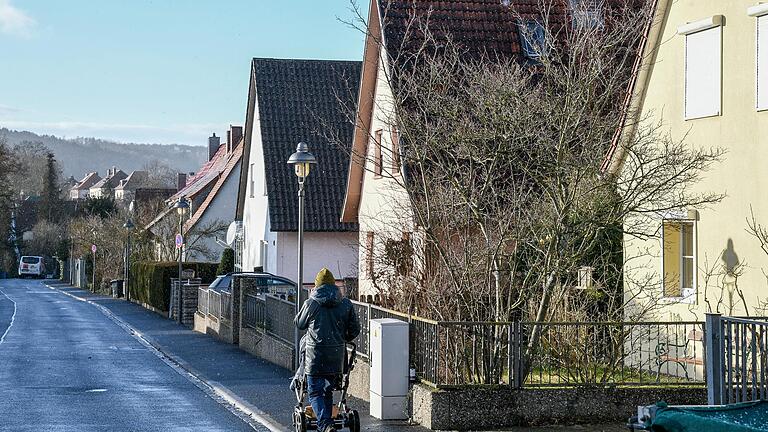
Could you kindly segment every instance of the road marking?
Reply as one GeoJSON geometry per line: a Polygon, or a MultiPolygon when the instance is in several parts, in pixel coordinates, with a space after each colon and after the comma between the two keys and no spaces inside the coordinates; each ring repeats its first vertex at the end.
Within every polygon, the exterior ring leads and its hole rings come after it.
{"type": "Polygon", "coordinates": [[[84,391],[87,393],[98,393],[105,392],[108,390],[106,389],[91,389],[84,391]]]}
{"type": "Polygon", "coordinates": [[[1,292],[5,298],[9,300],[13,305],[13,311],[10,322],[8,326],[0,338],[0,344],[2,344],[5,340],[6,335],[7,335],[14,323],[17,310],[17,307],[16,302],[11,299],[7,295],[3,290],[0,290],[0,294],[1,292]]]}
{"type": "Polygon", "coordinates": [[[272,432],[284,432],[284,428],[254,406],[235,397],[228,391],[212,382],[207,381],[196,373],[181,359],[161,349],[160,345],[131,326],[113,313],[106,307],[88,299],[82,298],[47,284],[43,284],[48,288],[74,299],[94,306],[121,328],[132,336],[141,344],[180,375],[184,377],[219,404],[226,408],[229,412],[238,417],[255,430],[261,430],[265,428],[272,432]]]}

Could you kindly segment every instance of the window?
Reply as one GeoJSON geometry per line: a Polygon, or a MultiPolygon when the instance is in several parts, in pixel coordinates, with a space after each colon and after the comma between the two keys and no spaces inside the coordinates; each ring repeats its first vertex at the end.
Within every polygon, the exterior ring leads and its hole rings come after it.
{"type": "Polygon", "coordinates": [[[721,60],[722,16],[715,16],[710,18],[685,25],[678,28],[678,33],[685,36],[685,93],[684,108],[686,120],[719,115],[721,111],[721,60]]]}
{"type": "Polygon", "coordinates": [[[374,232],[367,232],[366,237],[366,250],[365,248],[366,256],[366,274],[367,278],[372,279],[374,272],[374,255],[373,251],[374,247],[374,232]]]}
{"type": "Polygon", "coordinates": [[[546,33],[543,25],[535,21],[526,21],[526,22],[518,24],[518,29],[521,47],[525,56],[530,59],[537,59],[541,58],[543,54],[546,54],[546,33]]]}
{"type": "Polygon", "coordinates": [[[392,174],[395,175],[399,172],[400,168],[400,141],[398,128],[394,127],[391,130],[392,152],[392,174]]]}
{"type": "Polygon", "coordinates": [[[251,162],[249,170],[250,180],[250,197],[254,199],[255,193],[255,164],[251,162]]]}
{"type": "Polygon", "coordinates": [[[259,262],[261,267],[266,271],[267,265],[268,242],[261,239],[260,244],[260,251],[259,262]]]}
{"type": "Polygon", "coordinates": [[[374,143],[374,173],[377,177],[382,175],[382,130],[378,130],[375,132],[374,143]]]}
{"type": "Polygon", "coordinates": [[[266,175],[264,176],[263,189],[263,196],[268,196],[267,181],[266,175]]]}
{"type": "Polygon", "coordinates": [[[603,27],[602,6],[602,0],[569,0],[569,3],[572,16],[572,26],[576,29],[590,29],[603,27]]]}
{"type": "Polygon", "coordinates": [[[756,109],[760,111],[768,109],[768,4],[759,4],[748,9],[748,15],[756,17],[756,109]]]}
{"type": "Polygon", "coordinates": [[[663,291],[664,297],[674,297],[691,298],[695,290],[695,222],[684,220],[664,220],[662,228],[663,252],[663,291]]]}

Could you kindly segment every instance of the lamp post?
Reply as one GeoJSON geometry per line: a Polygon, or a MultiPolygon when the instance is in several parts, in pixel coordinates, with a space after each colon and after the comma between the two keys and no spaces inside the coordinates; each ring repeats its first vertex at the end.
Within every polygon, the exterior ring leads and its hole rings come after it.
{"type": "MultiPolygon", "coordinates": [[[[296,304],[296,314],[298,314],[302,305],[303,265],[303,247],[304,213],[304,187],[305,181],[309,174],[311,165],[316,164],[317,160],[313,154],[309,152],[309,148],[306,143],[301,142],[297,145],[296,152],[291,155],[286,163],[293,165],[294,171],[298,179],[298,273],[296,292],[295,298],[296,304]]],[[[294,361],[297,368],[299,361],[299,331],[297,327],[294,330],[294,346],[295,354],[294,361]]]]}
{"type": "Polygon", "coordinates": [[[123,226],[127,231],[127,236],[125,252],[124,284],[125,296],[127,301],[130,301],[129,281],[130,273],[131,242],[131,238],[132,232],[135,226],[134,225],[130,218],[128,218],[123,226]]]}
{"type": "Polygon", "coordinates": [[[181,197],[173,206],[177,211],[178,215],[179,227],[178,235],[176,237],[176,247],[178,250],[178,274],[177,307],[177,319],[180,324],[182,323],[182,309],[183,305],[182,292],[182,286],[181,282],[182,278],[182,256],[184,240],[182,232],[184,215],[186,214],[190,207],[185,198],[181,197]]]}

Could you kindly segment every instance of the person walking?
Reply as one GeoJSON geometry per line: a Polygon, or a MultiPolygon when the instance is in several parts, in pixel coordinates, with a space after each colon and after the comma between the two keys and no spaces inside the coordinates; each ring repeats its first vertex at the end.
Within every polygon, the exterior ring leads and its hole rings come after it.
{"type": "Polygon", "coordinates": [[[299,330],[307,330],[303,362],[304,369],[307,379],[308,398],[317,419],[317,430],[321,432],[334,432],[333,405],[333,389],[335,380],[343,373],[343,365],[345,357],[346,343],[354,340],[360,332],[360,323],[350,300],[344,297],[335,283],[335,278],[329,269],[323,268],[316,276],[314,288],[293,322],[299,330]]]}

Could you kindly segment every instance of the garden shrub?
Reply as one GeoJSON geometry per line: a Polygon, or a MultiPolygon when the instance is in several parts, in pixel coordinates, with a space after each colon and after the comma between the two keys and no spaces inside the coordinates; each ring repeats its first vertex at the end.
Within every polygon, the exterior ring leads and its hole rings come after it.
{"type": "Polygon", "coordinates": [[[234,249],[228,248],[223,250],[220,263],[217,269],[217,274],[222,275],[234,272],[234,249]]]}
{"type": "MultiPolygon", "coordinates": [[[[169,307],[170,297],[171,279],[178,277],[178,262],[168,262],[138,261],[131,264],[131,276],[129,281],[131,298],[137,301],[144,303],[162,311],[167,311],[169,307]]],[[[200,278],[204,284],[212,282],[216,276],[217,263],[184,262],[182,265],[183,269],[190,269],[195,271],[195,277],[200,278]]]]}

